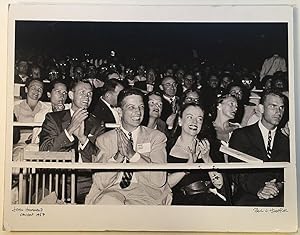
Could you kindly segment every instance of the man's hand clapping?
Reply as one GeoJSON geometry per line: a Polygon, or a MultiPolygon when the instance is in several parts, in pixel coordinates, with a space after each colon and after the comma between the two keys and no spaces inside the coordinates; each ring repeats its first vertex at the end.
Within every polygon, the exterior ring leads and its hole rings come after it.
{"type": "Polygon", "coordinates": [[[67,127],[67,131],[70,135],[74,135],[78,138],[82,145],[83,144],[84,144],[87,138],[84,134],[84,128],[85,128],[84,124],[84,120],[88,118],[88,114],[89,115],[87,110],[82,108],[78,108],[74,113],[72,117],[70,125],[67,127]]]}
{"type": "Polygon", "coordinates": [[[116,130],[117,132],[117,136],[118,152],[123,156],[128,158],[129,160],[135,153],[135,151],[133,149],[133,145],[129,139],[126,135],[121,129],[117,128],[116,130]]]}

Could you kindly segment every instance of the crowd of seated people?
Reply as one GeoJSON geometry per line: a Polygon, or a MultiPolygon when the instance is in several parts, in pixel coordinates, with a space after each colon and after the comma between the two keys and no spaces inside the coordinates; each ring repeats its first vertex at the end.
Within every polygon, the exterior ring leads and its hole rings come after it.
{"type": "MultiPolygon", "coordinates": [[[[57,59],[39,57],[39,60],[27,60],[21,59],[16,61],[15,83],[25,84],[24,90],[20,90],[20,97],[15,97],[14,122],[43,122],[40,128],[27,129],[14,127],[14,146],[37,144],[40,151],[65,151],[75,150],[76,162],[117,163],[137,162],[146,163],[204,163],[221,162],[230,164],[234,160],[229,156],[219,151],[221,145],[229,146],[251,155],[264,161],[289,161],[288,96],[288,78],[286,72],[277,72],[272,75],[267,75],[260,80],[258,71],[250,71],[243,67],[223,67],[201,63],[161,65],[130,63],[126,64],[116,60],[81,60],[69,57],[57,59]],[[260,139],[260,151],[251,151],[256,148],[255,143],[243,143],[253,128],[253,139],[260,139]],[[277,158],[278,150],[272,150],[274,143],[288,147],[277,158]]],[[[282,206],[283,172],[279,170],[268,173],[268,168],[262,178],[260,170],[255,170],[242,172],[221,170],[197,170],[147,171],[143,170],[105,171],[77,170],[76,175],[76,204],[95,204],[204,205],[257,205],[272,204],[273,198],[282,197],[273,204],[282,206]],[[244,200],[243,196],[236,197],[244,192],[250,195],[244,200]]],[[[20,159],[20,152],[14,150],[13,159],[20,159]]]]}

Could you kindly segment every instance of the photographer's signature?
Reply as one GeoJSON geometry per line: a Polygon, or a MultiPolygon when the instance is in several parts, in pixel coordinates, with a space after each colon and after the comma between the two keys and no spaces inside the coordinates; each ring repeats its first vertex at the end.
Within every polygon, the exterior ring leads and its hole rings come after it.
{"type": "Polygon", "coordinates": [[[20,217],[44,217],[46,214],[43,208],[39,208],[33,207],[35,208],[27,207],[13,207],[12,210],[13,213],[15,213],[19,214],[20,217]]]}
{"type": "Polygon", "coordinates": [[[288,209],[284,208],[253,208],[253,211],[256,213],[288,213],[288,209]]]}

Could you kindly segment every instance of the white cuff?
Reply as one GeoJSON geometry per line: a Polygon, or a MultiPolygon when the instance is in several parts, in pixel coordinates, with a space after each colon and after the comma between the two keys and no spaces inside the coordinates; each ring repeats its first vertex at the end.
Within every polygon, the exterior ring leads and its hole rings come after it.
{"type": "Polygon", "coordinates": [[[75,140],[73,136],[69,134],[67,130],[65,128],[64,131],[67,137],[70,141],[71,142],[73,142],[75,140]]]}
{"type": "Polygon", "coordinates": [[[130,160],[130,162],[137,162],[141,157],[139,153],[137,151],[130,160]]]}
{"type": "Polygon", "coordinates": [[[80,143],[79,144],[79,148],[82,150],[85,148],[89,141],[88,137],[86,141],[83,145],[80,143]]]}
{"type": "Polygon", "coordinates": [[[113,158],[115,157],[110,157],[112,158],[108,159],[108,162],[117,163],[119,163],[113,158]]]}

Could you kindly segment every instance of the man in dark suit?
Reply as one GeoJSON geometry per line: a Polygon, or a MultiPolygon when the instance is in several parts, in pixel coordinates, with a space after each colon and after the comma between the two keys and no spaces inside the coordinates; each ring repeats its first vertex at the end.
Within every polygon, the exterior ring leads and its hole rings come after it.
{"type": "Polygon", "coordinates": [[[100,122],[109,123],[120,123],[120,118],[117,111],[116,112],[117,101],[117,97],[120,91],[124,89],[123,85],[118,80],[114,79],[109,79],[111,80],[106,81],[103,87],[103,94],[95,105],[94,111],[92,112],[100,122]]]}
{"type": "MultiPolygon", "coordinates": [[[[94,162],[105,163],[166,163],[166,136],[160,131],[140,125],[143,119],[144,111],[143,93],[139,90],[135,88],[123,89],[118,96],[118,110],[121,117],[121,127],[110,131],[98,137],[96,143],[100,151],[94,162]]],[[[171,191],[166,179],[167,175],[166,171],[149,171],[143,170],[141,171],[104,171],[95,173],[93,177],[93,184],[89,193],[86,198],[86,204],[94,204],[133,205],[162,205],[171,203],[171,191]]]]}
{"type": "MultiPolygon", "coordinates": [[[[232,135],[229,144],[230,147],[253,156],[262,160],[265,162],[287,162],[290,160],[289,143],[289,138],[280,132],[282,131],[277,127],[282,119],[285,107],[283,95],[276,91],[272,90],[267,92],[262,96],[259,108],[262,114],[262,119],[258,122],[250,126],[235,130],[232,135]]],[[[284,187],[283,183],[284,179],[284,174],[283,169],[254,169],[252,170],[245,170],[238,172],[234,172],[233,179],[237,186],[237,191],[235,195],[234,202],[235,205],[261,206],[283,206],[284,201],[283,194],[284,187]]]]}
{"type": "Polygon", "coordinates": [[[177,89],[177,85],[178,85],[176,81],[173,77],[169,76],[165,76],[167,77],[164,77],[161,83],[160,88],[162,90],[163,94],[163,107],[164,107],[161,115],[161,119],[166,122],[168,118],[173,114],[174,118],[178,108],[178,102],[179,98],[176,95],[177,89]]]}
{"type": "Polygon", "coordinates": [[[27,74],[28,70],[28,65],[27,61],[23,60],[20,60],[16,69],[16,73],[15,75],[14,82],[17,83],[24,84],[29,77],[27,74]]]}
{"type": "MultiPolygon", "coordinates": [[[[40,151],[59,151],[66,152],[75,149],[76,155],[76,162],[91,162],[93,156],[97,154],[98,149],[95,144],[95,141],[98,136],[104,132],[103,126],[102,128],[94,115],[88,113],[87,110],[91,102],[93,91],[90,83],[82,81],[75,81],[71,84],[71,88],[69,92],[69,96],[72,101],[71,108],[70,110],[65,110],[57,112],[49,113],[46,116],[42,126],[42,130],[40,134],[40,151]]],[[[92,183],[91,175],[91,171],[77,171],[77,184],[76,203],[83,203],[92,183]]]]}

